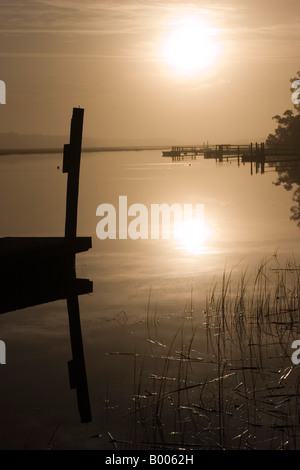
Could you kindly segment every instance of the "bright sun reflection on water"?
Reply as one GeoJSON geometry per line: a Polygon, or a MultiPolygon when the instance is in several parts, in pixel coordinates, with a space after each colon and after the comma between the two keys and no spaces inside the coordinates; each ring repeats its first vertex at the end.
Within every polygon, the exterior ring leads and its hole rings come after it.
{"type": "Polygon", "coordinates": [[[188,252],[192,254],[207,254],[212,252],[210,248],[208,247],[208,243],[211,239],[213,233],[211,229],[205,221],[194,219],[188,219],[190,220],[185,220],[179,224],[176,225],[174,229],[174,238],[178,245],[178,249],[183,249],[188,252]]]}

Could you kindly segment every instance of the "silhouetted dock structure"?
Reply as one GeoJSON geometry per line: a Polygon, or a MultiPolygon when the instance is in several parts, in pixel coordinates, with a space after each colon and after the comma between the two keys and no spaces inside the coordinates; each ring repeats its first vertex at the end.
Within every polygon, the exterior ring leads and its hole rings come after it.
{"type": "Polygon", "coordinates": [[[300,154],[294,146],[283,146],[279,145],[273,146],[269,146],[264,143],[258,144],[259,143],[243,145],[221,144],[215,145],[193,146],[175,146],[170,149],[172,150],[167,150],[162,153],[164,157],[178,157],[202,155],[206,158],[221,158],[225,156],[240,157],[246,161],[251,161],[252,157],[254,159],[263,155],[268,156],[296,156],[300,158],[300,154]]]}
{"type": "Polygon", "coordinates": [[[92,245],[92,237],[77,237],[77,214],[82,135],[84,109],[80,108],[74,108],[71,123],[70,142],[64,146],[63,172],[68,173],[66,204],[65,237],[7,237],[0,239],[0,286],[1,290],[0,305],[0,314],[66,298],[67,305],[72,353],[73,359],[68,363],[70,387],[76,389],[79,412],[83,423],[91,421],[91,414],[83,348],[80,319],[78,296],[93,292],[93,283],[87,279],[77,279],[76,274],[76,254],[89,250],[92,245]]]}
{"type": "Polygon", "coordinates": [[[202,156],[206,159],[214,159],[218,162],[222,163],[224,161],[236,160],[238,164],[243,163],[251,163],[251,173],[253,173],[253,163],[256,167],[256,172],[260,169],[261,173],[264,173],[266,164],[271,166],[277,163],[283,162],[287,163],[300,161],[300,154],[295,146],[289,146],[275,145],[271,146],[264,143],[251,143],[248,145],[238,145],[226,144],[195,146],[176,146],[167,151],[162,152],[163,157],[171,157],[173,161],[182,160],[186,158],[194,159],[198,156],[202,156]]]}
{"type": "MultiPolygon", "coordinates": [[[[1,262],[0,269],[1,288],[0,307],[0,313],[3,313],[36,305],[66,298],[70,268],[74,269],[74,254],[86,251],[91,248],[91,240],[87,237],[80,237],[72,242],[63,237],[59,238],[21,237],[7,237],[0,239],[0,258],[1,262]]],[[[85,291],[79,286],[84,284],[89,287],[88,291],[92,292],[92,282],[78,279],[78,296],[85,291]]]]}
{"type": "MultiPolygon", "coordinates": [[[[2,294],[0,301],[0,313],[26,307],[35,304],[36,300],[35,294],[30,302],[30,290],[37,291],[33,288],[38,283],[40,290],[39,298],[42,298],[41,293],[47,290],[47,285],[51,287],[60,285],[60,292],[64,292],[63,285],[66,278],[65,274],[70,265],[75,271],[75,254],[89,250],[92,245],[91,237],[76,237],[77,223],[77,215],[81,150],[83,120],[84,110],[80,108],[74,108],[71,122],[70,143],[64,146],[63,172],[68,173],[66,202],[65,237],[7,237],[0,239],[0,278],[2,294]],[[32,279],[32,289],[30,289],[30,279],[32,279]]],[[[52,288],[52,293],[48,297],[61,298],[57,289],[56,296],[52,288]]]]}

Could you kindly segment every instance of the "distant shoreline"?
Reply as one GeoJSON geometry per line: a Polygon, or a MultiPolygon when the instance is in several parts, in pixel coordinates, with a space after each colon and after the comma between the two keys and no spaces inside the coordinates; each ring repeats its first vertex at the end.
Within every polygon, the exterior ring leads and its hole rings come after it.
{"type": "MultiPolygon", "coordinates": [[[[173,146],[131,146],[127,147],[123,146],[119,147],[92,147],[82,148],[82,153],[103,152],[126,151],[132,151],[155,150],[162,150],[169,149],[173,146]]],[[[17,155],[40,154],[55,154],[59,153],[63,154],[63,148],[59,147],[60,148],[50,148],[16,149],[4,149],[0,150],[0,156],[11,155],[17,155]]]]}

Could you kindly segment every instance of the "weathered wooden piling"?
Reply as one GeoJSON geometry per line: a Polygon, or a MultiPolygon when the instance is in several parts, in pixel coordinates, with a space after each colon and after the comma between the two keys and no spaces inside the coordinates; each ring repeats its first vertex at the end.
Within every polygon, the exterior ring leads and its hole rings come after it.
{"type": "Polygon", "coordinates": [[[80,162],[81,156],[82,136],[84,109],[80,108],[74,108],[71,122],[70,139],[70,143],[64,145],[63,170],[64,173],[68,173],[67,190],[66,212],[65,225],[65,235],[66,239],[72,239],[76,238],[78,205],[79,185],[80,162]]]}

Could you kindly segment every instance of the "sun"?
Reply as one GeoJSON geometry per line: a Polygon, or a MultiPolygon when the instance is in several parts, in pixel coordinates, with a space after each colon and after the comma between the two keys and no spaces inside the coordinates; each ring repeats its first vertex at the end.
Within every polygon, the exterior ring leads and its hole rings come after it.
{"type": "Polygon", "coordinates": [[[191,218],[192,219],[185,220],[181,223],[174,227],[174,237],[177,242],[182,249],[193,254],[199,254],[207,252],[207,242],[211,237],[212,231],[206,222],[197,219],[191,218]]]}
{"type": "Polygon", "coordinates": [[[216,38],[217,30],[205,23],[197,19],[188,18],[177,23],[176,28],[166,37],[163,49],[163,59],[176,70],[181,73],[191,75],[209,68],[213,66],[216,61],[218,54],[218,44],[216,38]]]}

